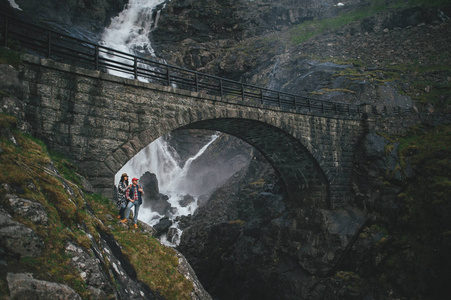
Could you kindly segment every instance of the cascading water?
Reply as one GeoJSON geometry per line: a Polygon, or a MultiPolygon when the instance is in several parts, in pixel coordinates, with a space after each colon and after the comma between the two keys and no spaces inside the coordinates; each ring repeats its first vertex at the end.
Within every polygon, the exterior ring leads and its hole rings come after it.
{"type": "MultiPolygon", "coordinates": [[[[220,135],[214,134],[209,142],[200,149],[197,154],[187,160],[183,166],[180,166],[177,158],[178,154],[166,141],[164,137],[159,138],[143,149],[137,154],[125,165],[121,169],[116,175],[115,180],[116,186],[119,181],[121,174],[125,172],[131,177],[140,177],[146,172],[154,173],[157,177],[160,193],[169,197],[168,201],[171,206],[169,219],[173,220],[180,216],[192,214],[197,208],[197,202],[199,195],[195,189],[190,189],[191,185],[186,184],[187,180],[187,175],[192,162],[202,155],[205,151],[220,135]],[[179,204],[182,199],[189,194],[194,198],[194,202],[184,207],[179,204]]],[[[141,208],[138,219],[153,226],[158,223],[163,216],[149,208],[141,208]]],[[[182,231],[179,229],[177,221],[172,226],[177,232],[174,240],[168,241],[164,235],[160,240],[167,245],[172,246],[178,244],[182,231]]]]}
{"type": "MultiPolygon", "coordinates": [[[[156,7],[168,0],[129,0],[129,4],[127,4],[124,10],[117,16],[112,18],[110,26],[104,30],[101,39],[101,45],[124,52],[145,57],[155,57],[155,53],[152,47],[149,37],[152,30],[157,27],[160,11],[155,11],[156,7]]],[[[118,76],[122,77],[126,76],[123,72],[110,70],[109,73],[118,76]]],[[[123,60],[122,63],[131,64],[130,60],[123,60]]],[[[114,59],[117,61],[121,59],[116,56],[114,59]]],[[[140,80],[147,81],[143,78],[139,78],[140,80]]],[[[142,65],[140,67],[146,67],[142,65]]]]}
{"type": "MultiPolygon", "coordinates": [[[[179,166],[176,151],[167,144],[165,139],[161,137],[142,150],[133,158],[116,174],[115,183],[117,185],[121,174],[125,172],[129,175],[129,179],[142,176],[147,171],[156,174],[159,186],[160,193],[169,196],[168,202],[172,205],[170,219],[172,220],[179,216],[191,214],[197,209],[197,199],[199,195],[186,182],[186,176],[192,161],[199,157],[219,135],[213,135],[210,142],[205,145],[195,156],[186,161],[183,167],[179,166]],[[191,195],[195,201],[183,208],[178,202],[187,194],[191,195]]],[[[105,46],[124,52],[136,55],[156,57],[151,44],[149,37],[151,31],[157,26],[159,11],[155,12],[156,7],[168,0],[130,0],[128,5],[117,17],[113,18],[109,27],[104,30],[101,43],[105,46]]],[[[142,207],[138,217],[142,221],[154,226],[164,216],[147,208],[142,207]]],[[[172,227],[177,229],[176,240],[168,241],[162,236],[162,242],[172,246],[178,243],[181,232],[176,222],[172,227]]],[[[118,76],[126,76],[118,71],[110,71],[111,74],[118,76]]],[[[126,61],[122,63],[130,63],[126,61]]]]}

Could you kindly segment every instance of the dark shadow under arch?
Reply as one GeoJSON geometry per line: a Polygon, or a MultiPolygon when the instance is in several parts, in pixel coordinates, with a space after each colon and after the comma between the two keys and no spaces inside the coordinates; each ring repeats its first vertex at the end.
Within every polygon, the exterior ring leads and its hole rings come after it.
{"type": "Polygon", "coordinates": [[[176,130],[189,129],[204,129],[220,131],[234,136],[243,140],[251,145],[257,150],[262,153],[272,166],[282,182],[287,199],[299,202],[305,205],[326,208],[330,208],[330,190],[329,183],[325,174],[316,160],[304,145],[296,138],[281,129],[265,123],[258,121],[246,119],[224,118],[212,119],[195,122],[181,127],[176,130]]]}

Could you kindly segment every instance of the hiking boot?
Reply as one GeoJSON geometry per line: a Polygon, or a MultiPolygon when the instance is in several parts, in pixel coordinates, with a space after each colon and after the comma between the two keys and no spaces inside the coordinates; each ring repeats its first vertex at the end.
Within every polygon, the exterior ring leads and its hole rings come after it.
{"type": "Polygon", "coordinates": [[[134,226],[137,230],[138,227],[137,224],[134,224],[134,226]]]}
{"type": "Polygon", "coordinates": [[[127,223],[127,219],[123,219],[118,222],[124,223],[127,223]]]}

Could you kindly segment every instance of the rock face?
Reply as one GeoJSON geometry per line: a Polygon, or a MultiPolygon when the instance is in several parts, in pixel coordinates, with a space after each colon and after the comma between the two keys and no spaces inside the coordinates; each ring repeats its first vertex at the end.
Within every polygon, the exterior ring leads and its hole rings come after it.
{"type": "MultiPolygon", "coordinates": [[[[188,170],[186,183],[184,181],[184,187],[190,194],[195,195],[209,196],[213,190],[225,183],[227,179],[247,165],[252,158],[254,149],[250,145],[235,137],[225,134],[218,133],[218,137],[205,151],[201,156],[191,162],[188,170]]],[[[171,136],[168,142],[178,151],[187,139],[191,140],[193,134],[200,136],[202,133],[206,140],[201,145],[202,148],[210,140],[213,132],[209,131],[196,130],[194,131],[175,131],[171,136]]],[[[183,167],[187,162],[187,158],[193,157],[199,152],[200,148],[196,147],[191,152],[190,156],[183,156],[183,147],[181,152],[180,163],[183,167]]]]}
{"type": "Polygon", "coordinates": [[[1,239],[0,246],[0,252],[4,258],[36,257],[40,256],[44,245],[43,240],[31,229],[13,220],[11,216],[6,212],[0,209],[0,235],[1,239]]]}
{"type": "Polygon", "coordinates": [[[325,295],[320,292],[308,292],[321,283],[313,278],[326,277],[333,273],[337,263],[341,260],[351,240],[355,238],[366,222],[366,215],[360,210],[318,211],[304,209],[297,204],[284,201],[281,195],[277,195],[277,184],[272,168],[257,155],[247,169],[235,175],[221,188],[214,192],[207,204],[196,212],[190,220],[184,220],[185,229],[178,248],[187,258],[204,286],[214,298],[223,299],[274,299],[278,297],[285,299],[319,299],[325,295]]]}
{"type": "MultiPolygon", "coordinates": [[[[283,28],[303,21],[333,15],[341,10],[331,1],[278,1],[275,5],[265,1],[204,1],[172,0],[162,12],[159,26],[153,33],[154,45],[160,55],[173,64],[300,94],[313,92],[317,97],[344,102],[369,102],[380,117],[372,120],[357,148],[352,175],[354,198],[352,204],[339,210],[308,209],[281,199],[272,169],[257,156],[248,169],[234,175],[222,188],[215,191],[206,205],[191,218],[183,218],[182,223],[185,228],[179,250],[186,255],[201,281],[216,299],[372,299],[415,298],[418,290],[422,295],[439,299],[449,294],[449,260],[445,253],[449,253],[449,231],[441,233],[442,228],[449,228],[449,208],[436,213],[437,219],[424,221],[435,226],[430,233],[441,242],[425,243],[423,248],[434,247],[435,256],[427,262],[429,268],[422,274],[422,269],[415,269],[415,261],[423,259],[411,246],[400,243],[404,236],[386,234],[404,223],[398,217],[403,209],[399,196],[416,174],[409,162],[401,165],[397,144],[376,133],[393,134],[403,133],[410,127],[421,123],[436,124],[449,121],[449,95],[438,95],[438,102],[423,109],[411,98],[403,94],[411,91],[410,82],[426,79],[440,86],[449,86],[450,79],[448,71],[424,74],[401,71],[397,80],[390,79],[386,72],[399,65],[416,61],[430,64],[439,57],[442,64],[449,65],[448,51],[450,43],[450,7],[439,10],[419,8],[384,13],[322,34],[299,45],[291,45],[290,36],[283,33],[283,28]],[[416,112],[406,117],[390,117],[384,113],[393,106],[416,112]],[[402,257],[401,264],[395,265],[389,256],[398,250],[402,257]],[[342,66],[341,60],[358,62],[342,66]],[[322,62],[325,57],[336,62],[322,62]],[[265,40],[256,38],[266,33],[265,40]],[[386,173],[394,175],[387,181],[386,173]]],[[[343,9],[349,5],[366,5],[367,1],[348,1],[343,9]]],[[[427,85],[423,88],[428,94],[432,87],[427,85]]],[[[186,149],[187,154],[196,149],[186,149]]],[[[14,102],[6,99],[6,105],[14,102]]]]}
{"type": "Polygon", "coordinates": [[[82,298],[72,289],[66,285],[57,283],[34,279],[32,274],[24,273],[8,273],[7,278],[11,299],[66,299],[81,300],[82,298]]]}
{"type": "MultiPolygon", "coordinates": [[[[439,56],[442,64],[449,65],[449,57],[442,56],[450,42],[449,32],[451,11],[449,6],[433,9],[421,7],[399,10],[391,10],[339,28],[327,31],[299,44],[295,39],[318,29],[318,25],[312,25],[303,31],[292,25],[305,20],[297,13],[298,22],[286,17],[301,7],[307,18],[324,18],[344,11],[350,11],[369,4],[367,1],[353,2],[346,1],[345,5],[338,7],[327,1],[311,3],[307,1],[279,1],[271,6],[263,1],[236,1],[233,6],[224,7],[214,1],[207,3],[218,12],[225,13],[227,9],[235,11],[228,20],[236,25],[222,26],[220,30],[207,23],[209,19],[196,16],[214,13],[187,1],[171,1],[167,8],[163,10],[160,25],[153,33],[155,47],[168,62],[200,71],[301,95],[307,95],[335,101],[359,103],[364,102],[374,104],[379,113],[398,105],[403,109],[419,110],[404,93],[412,91],[411,82],[424,81],[439,86],[450,84],[444,72],[399,72],[394,79],[383,68],[396,70],[398,66],[416,61],[423,65],[431,65],[439,56]],[[263,18],[265,13],[274,14],[274,18],[263,18]],[[247,23],[238,16],[246,16],[247,23]],[[355,63],[343,65],[343,61],[355,63]],[[265,26],[265,21],[272,24],[265,26]]],[[[435,107],[427,110],[446,109],[446,97],[442,97],[435,107]]],[[[431,85],[424,85],[427,91],[431,85]]]]}
{"type": "MultiPolygon", "coordinates": [[[[181,223],[185,227],[178,250],[184,253],[202,283],[214,299],[338,299],[389,299],[393,293],[413,297],[413,293],[433,294],[440,298],[449,292],[445,282],[449,277],[439,263],[448,264],[449,260],[442,257],[439,253],[449,248],[449,242],[429,239],[436,249],[435,254],[428,256],[428,268],[414,271],[412,267],[420,265],[413,260],[418,250],[400,248],[407,229],[398,227],[402,222],[399,218],[406,210],[399,198],[400,193],[415,175],[409,162],[401,167],[396,142],[392,151],[385,150],[392,143],[378,134],[368,133],[356,159],[353,180],[356,195],[354,204],[339,210],[310,209],[285,201],[277,192],[277,183],[272,169],[257,155],[246,170],[236,174],[222,187],[214,192],[205,206],[199,208],[193,216],[183,218],[181,223]],[[393,253],[399,252],[409,254],[401,259],[401,264],[392,264],[393,253]],[[382,278],[391,278],[392,282],[378,281],[382,278]],[[383,173],[392,175],[381,178],[383,173]]],[[[451,224],[448,220],[449,208],[448,204],[443,206],[443,211],[435,213],[441,225],[428,234],[439,235],[443,228],[450,228],[451,224]]]]}
{"type": "Polygon", "coordinates": [[[17,0],[15,2],[20,9],[13,9],[7,0],[2,0],[0,3],[1,10],[11,15],[15,15],[25,20],[37,22],[55,29],[65,31],[79,38],[85,38],[96,42],[100,33],[102,33],[104,28],[109,25],[111,17],[115,16],[124,9],[124,6],[129,2],[126,0],[77,0],[59,1],[45,0],[39,1],[17,0]]]}
{"type": "Polygon", "coordinates": [[[329,17],[349,8],[353,8],[357,5],[363,5],[370,1],[347,1],[348,7],[336,7],[336,1],[290,0],[266,1],[229,0],[225,1],[211,0],[196,1],[190,0],[174,0],[167,3],[166,7],[162,10],[158,27],[152,34],[156,51],[168,61],[194,69],[201,70],[209,63],[214,61],[217,66],[212,73],[233,79],[237,79],[241,71],[249,71],[255,62],[251,59],[233,55],[231,57],[225,56],[221,49],[232,48],[241,40],[263,35],[272,32],[276,32],[307,20],[329,17]],[[235,72],[231,71],[235,68],[235,72]]]}

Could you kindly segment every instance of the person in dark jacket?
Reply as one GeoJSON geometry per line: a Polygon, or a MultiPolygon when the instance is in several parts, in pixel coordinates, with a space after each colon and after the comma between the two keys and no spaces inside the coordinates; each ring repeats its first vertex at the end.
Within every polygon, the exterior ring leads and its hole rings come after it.
{"type": "Polygon", "coordinates": [[[126,195],[126,191],[129,185],[128,179],[128,175],[124,172],[121,176],[121,178],[117,188],[118,194],[117,204],[117,208],[119,211],[117,218],[124,219],[125,217],[125,213],[127,202],[126,195]]]}
{"type": "Polygon", "coordinates": [[[125,223],[127,223],[127,219],[129,218],[131,209],[134,205],[135,208],[134,213],[134,227],[138,229],[137,223],[139,210],[140,206],[142,203],[142,196],[144,193],[143,189],[138,184],[138,179],[133,177],[132,181],[132,185],[129,186],[126,191],[126,199],[129,201],[126,208],[125,218],[120,221],[120,222],[125,223]]]}

